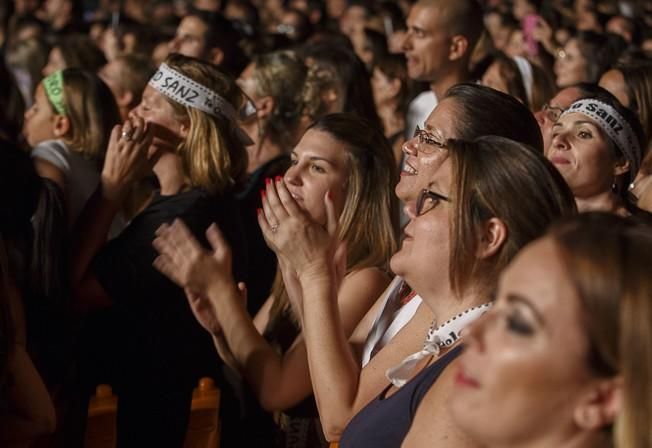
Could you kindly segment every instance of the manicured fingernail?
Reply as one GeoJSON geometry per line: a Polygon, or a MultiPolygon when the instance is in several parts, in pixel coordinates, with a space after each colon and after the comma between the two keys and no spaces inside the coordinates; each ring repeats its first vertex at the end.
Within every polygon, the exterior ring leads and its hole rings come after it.
{"type": "Polygon", "coordinates": [[[276,176],[275,178],[276,182],[280,182],[282,179],[282,177],[280,176],[276,176]]]}
{"type": "Polygon", "coordinates": [[[331,191],[329,190],[328,189],[327,194],[328,199],[332,200],[333,196],[331,191]]]}
{"type": "Polygon", "coordinates": [[[265,180],[265,184],[268,185],[271,183],[271,179],[270,178],[266,178],[265,180]]]}
{"type": "Polygon", "coordinates": [[[266,192],[265,190],[261,190],[261,196],[263,200],[266,198],[266,192]]]}

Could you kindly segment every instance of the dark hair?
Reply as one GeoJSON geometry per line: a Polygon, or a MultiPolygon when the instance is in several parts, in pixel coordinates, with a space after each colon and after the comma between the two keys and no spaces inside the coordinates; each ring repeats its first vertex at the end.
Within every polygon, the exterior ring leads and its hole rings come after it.
{"type": "Polygon", "coordinates": [[[63,36],[53,47],[59,48],[67,68],[77,68],[87,70],[94,73],[98,71],[101,67],[107,63],[104,53],[99,49],[91,38],[84,34],[72,34],[63,36]]]}
{"type": "Polygon", "coordinates": [[[22,138],[21,134],[24,121],[25,105],[24,99],[15,80],[13,75],[5,64],[4,59],[0,60],[0,103],[3,107],[0,107],[0,137],[12,141],[20,141],[22,138]]]}
{"type": "Polygon", "coordinates": [[[194,9],[187,17],[196,17],[207,25],[207,30],[204,37],[206,48],[218,48],[224,53],[224,58],[220,66],[232,76],[237,77],[247,64],[247,60],[239,46],[241,37],[231,22],[221,14],[217,12],[212,12],[194,9]]]}
{"type": "Polygon", "coordinates": [[[468,41],[468,48],[466,52],[467,59],[469,59],[481,35],[484,28],[482,8],[476,0],[457,0],[447,4],[446,12],[447,10],[446,25],[449,35],[463,35],[468,41]]]}
{"type": "Polygon", "coordinates": [[[15,144],[5,140],[0,140],[0,219],[0,237],[7,248],[9,264],[9,273],[19,288],[31,297],[54,297],[61,298],[60,294],[64,288],[66,261],[62,253],[66,246],[67,216],[65,212],[62,192],[53,182],[40,178],[36,172],[29,155],[15,144]]]}
{"type": "Polygon", "coordinates": [[[364,30],[365,42],[365,46],[368,46],[373,56],[372,61],[371,68],[375,65],[380,58],[388,54],[388,50],[387,39],[385,35],[377,31],[370,28],[365,27],[364,30]]]}
{"type": "Polygon", "coordinates": [[[405,56],[402,54],[396,54],[386,53],[378,58],[376,62],[375,68],[381,71],[386,76],[391,79],[399,79],[401,82],[401,87],[398,96],[399,101],[396,113],[402,116],[406,115],[410,98],[410,92],[407,73],[407,69],[405,56]]]}
{"type": "Polygon", "coordinates": [[[528,100],[523,78],[515,60],[504,54],[502,51],[494,52],[492,64],[498,64],[500,76],[506,83],[508,94],[519,100],[528,107],[530,106],[528,100]]]}
{"type": "Polygon", "coordinates": [[[453,86],[447,91],[442,100],[449,99],[455,100],[456,107],[460,109],[459,116],[465,118],[457,122],[457,135],[460,140],[472,140],[483,135],[499,135],[529,146],[543,154],[543,140],[539,126],[531,111],[514,97],[487,87],[472,83],[464,83],[453,86]]]}
{"type": "Polygon", "coordinates": [[[626,47],[626,43],[622,37],[613,34],[605,35],[590,31],[579,31],[575,37],[577,40],[579,51],[585,59],[587,63],[587,78],[589,82],[597,82],[603,73],[607,71],[609,67],[615,63],[626,47]]]}
{"type": "Polygon", "coordinates": [[[312,59],[315,64],[333,73],[337,78],[334,82],[339,94],[343,96],[343,112],[348,112],[356,114],[366,119],[376,128],[382,130],[382,123],[377,113],[373,99],[373,95],[367,70],[364,64],[350,48],[339,45],[335,45],[331,42],[320,42],[305,46],[302,51],[304,60],[312,59]]]}
{"type": "Polygon", "coordinates": [[[449,273],[452,290],[460,296],[473,283],[484,294],[493,295],[499,273],[523,246],[542,235],[552,222],[562,216],[576,212],[575,200],[571,191],[560,173],[542,154],[521,143],[500,136],[483,136],[471,142],[451,139],[446,143],[452,162],[454,183],[451,196],[454,205],[451,226],[451,263],[449,273]],[[500,250],[488,259],[476,258],[481,224],[494,217],[500,219],[507,228],[507,238],[500,250]]]}

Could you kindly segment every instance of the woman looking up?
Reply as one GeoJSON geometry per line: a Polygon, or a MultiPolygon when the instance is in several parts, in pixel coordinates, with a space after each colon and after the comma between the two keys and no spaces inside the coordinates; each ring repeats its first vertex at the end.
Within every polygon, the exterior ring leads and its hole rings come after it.
{"type": "MultiPolygon", "coordinates": [[[[119,369],[112,381],[121,391],[118,415],[118,444],[122,446],[181,446],[185,435],[192,391],[200,376],[213,376],[221,389],[228,392],[228,387],[220,377],[211,340],[199,327],[188,308],[183,290],[172,284],[151,266],[156,255],[151,245],[155,230],[161,225],[181,216],[199,239],[210,223],[218,222],[234,249],[234,275],[241,280],[244,274],[244,248],[237,205],[233,193],[237,181],[244,175],[247,159],[243,143],[247,135],[237,125],[237,114],[243,103],[243,95],[234,80],[212,65],[182,55],[171,55],[158,69],[143,92],[141,103],[133,110],[128,121],[113,129],[99,186],[80,218],[73,260],[73,285],[78,311],[88,311],[113,305],[113,320],[103,328],[88,324],[97,334],[85,337],[90,357],[103,347],[114,357],[109,361],[119,369]],[[106,244],[108,226],[132,185],[149,171],[153,171],[160,186],[151,201],[119,236],[106,244]],[[166,412],[152,412],[154,408],[166,412]]],[[[227,404],[224,408],[226,420],[234,414],[227,404]]],[[[88,378],[90,388],[98,378],[88,378]]],[[[224,429],[228,433],[229,425],[225,422],[224,429]]]]}
{"type": "MultiPolygon", "coordinates": [[[[215,251],[212,255],[200,248],[181,223],[177,222],[171,227],[162,227],[154,244],[161,254],[155,265],[173,280],[196,294],[188,298],[197,318],[213,336],[223,358],[232,360],[240,369],[264,408],[270,411],[282,411],[286,440],[300,440],[301,447],[324,443],[314,402],[306,400],[312,393],[302,322],[303,296],[296,293],[296,279],[287,269],[286,259],[279,255],[280,276],[270,297],[252,322],[248,316],[231,274],[229,248],[213,226],[207,233],[215,251]]],[[[342,273],[342,286],[334,300],[343,328],[344,337],[348,337],[390,280],[386,270],[388,257],[396,247],[396,203],[386,179],[397,179],[392,152],[384,137],[366,121],[350,114],[331,114],[321,118],[311,125],[293,151],[291,165],[284,177],[269,181],[263,193],[263,206],[267,214],[270,204],[266,197],[276,197],[276,189],[285,184],[307,220],[321,226],[326,224],[328,215],[339,223],[339,235],[347,244],[345,253],[347,261],[342,273]],[[335,207],[328,209],[324,203],[324,197],[328,192],[335,207]]],[[[271,223],[271,232],[281,231],[280,224],[271,223]]]]}

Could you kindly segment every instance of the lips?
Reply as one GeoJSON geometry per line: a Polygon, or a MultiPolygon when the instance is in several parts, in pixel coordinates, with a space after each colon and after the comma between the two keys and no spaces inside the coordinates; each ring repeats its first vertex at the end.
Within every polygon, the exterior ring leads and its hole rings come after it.
{"type": "Polygon", "coordinates": [[[479,388],[480,384],[474,379],[468,376],[467,375],[462,367],[460,367],[457,372],[455,376],[455,384],[462,387],[475,388],[479,388]]]}
{"type": "Polygon", "coordinates": [[[407,160],[404,163],[402,168],[401,175],[409,175],[411,176],[418,175],[418,171],[414,167],[409,164],[407,160]]]}
{"type": "Polygon", "coordinates": [[[553,156],[548,160],[555,165],[569,165],[571,162],[567,159],[563,157],[559,156],[553,156]]]}

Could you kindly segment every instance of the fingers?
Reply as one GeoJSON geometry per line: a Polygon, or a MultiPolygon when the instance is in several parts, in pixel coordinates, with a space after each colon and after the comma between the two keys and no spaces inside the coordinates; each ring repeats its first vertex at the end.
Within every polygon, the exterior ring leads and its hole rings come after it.
{"type": "MultiPolygon", "coordinates": [[[[288,213],[280,199],[279,194],[277,190],[277,185],[282,182],[281,176],[277,176],[275,180],[269,179],[266,180],[266,198],[269,205],[275,217],[280,220],[284,220],[288,215],[288,213]]],[[[277,225],[280,221],[276,221],[277,225]]]]}
{"type": "Polygon", "coordinates": [[[287,187],[283,179],[279,175],[276,179],[275,185],[279,200],[286,211],[289,215],[294,216],[303,215],[303,211],[298,207],[296,200],[292,196],[287,187]]]}
{"type": "Polygon", "coordinates": [[[159,255],[152,263],[155,268],[175,283],[181,286],[183,286],[181,278],[177,274],[178,270],[176,266],[168,256],[164,255],[159,255]]]}
{"type": "Polygon", "coordinates": [[[243,282],[238,282],[237,287],[240,294],[240,296],[246,306],[248,295],[248,291],[245,283],[243,282]]]}
{"type": "Polygon", "coordinates": [[[324,202],[325,202],[326,216],[327,218],[326,227],[328,234],[332,237],[337,236],[338,226],[338,218],[334,207],[332,191],[328,190],[325,195],[324,202]]]}
{"type": "Polygon", "coordinates": [[[272,226],[278,226],[279,220],[270,202],[269,193],[271,191],[273,191],[275,196],[275,190],[269,188],[272,182],[271,179],[266,179],[266,188],[261,191],[261,196],[262,210],[268,223],[272,226]]]}
{"type": "Polygon", "coordinates": [[[230,247],[223,236],[217,225],[214,223],[210,225],[206,232],[206,236],[209,243],[214,251],[214,256],[219,260],[230,259],[231,255],[230,251],[230,247]]]}

